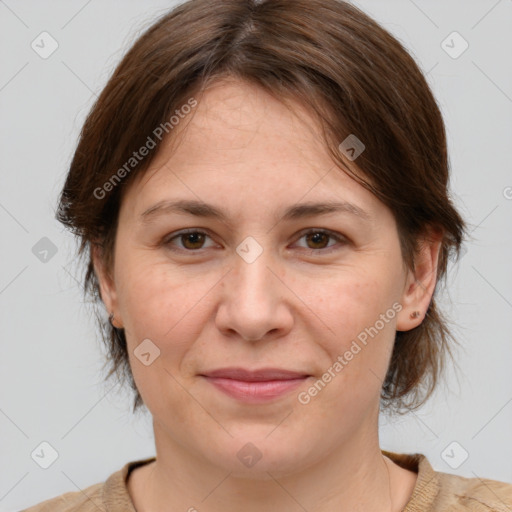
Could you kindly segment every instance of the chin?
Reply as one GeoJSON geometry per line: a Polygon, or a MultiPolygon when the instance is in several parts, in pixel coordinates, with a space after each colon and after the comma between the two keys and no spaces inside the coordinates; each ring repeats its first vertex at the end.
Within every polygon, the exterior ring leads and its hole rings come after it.
{"type": "Polygon", "coordinates": [[[222,467],[226,471],[230,472],[232,477],[267,480],[292,474],[314,463],[312,453],[321,450],[310,450],[304,443],[304,438],[289,436],[285,437],[279,436],[273,437],[275,433],[269,434],[276,426],[270,428],[266,425],[257,429],[252,426],[239,433],[233,437],[225,436],[222,442],[212,440],[211,446],[215,446],[216,450],[207,455],[212,464],[222,467]]]}

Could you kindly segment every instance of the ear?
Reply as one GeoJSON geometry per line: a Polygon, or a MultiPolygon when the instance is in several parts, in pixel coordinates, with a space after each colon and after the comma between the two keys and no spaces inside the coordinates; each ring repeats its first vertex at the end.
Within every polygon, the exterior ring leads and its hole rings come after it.
{"type": "Polygon", "coordinates": [[[114,314],[113,325],[118,328],[123,328],[122,319],[119,310],[115,283],[106,266],[101,245],[94,243],[91,246],[91,257],[93,262],[95,273],[99,283],[101,298],[109,314],[114,314]]]}
{"type": "Polygon", "coordinates": [[[435,289],[437,278],[437,272],[439,257],[443,235],[441,231],[431,229],[419,242],[419,250],[414,259],[414,270],[408,270],[401,300],[402,309],[397,316],[396,330],[400,331],[408,331],[416,327],[422,323],[425,316],[435,289]]]}

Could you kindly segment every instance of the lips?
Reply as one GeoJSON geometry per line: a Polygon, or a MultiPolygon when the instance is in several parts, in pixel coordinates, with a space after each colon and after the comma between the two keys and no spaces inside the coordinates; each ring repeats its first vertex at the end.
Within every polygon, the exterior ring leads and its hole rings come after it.
{"type": "Polygon", "coordinates": [[[204,376],[215,378],[223,378],[249,382],[257,382],[281,380],[290,380],[310,376],[307,374],[283,369],[273,368],[268,368],[256,370],[250,370],[242,368],[223,368],[203,373],[204,376]]]}
{"type": "Polygon", "coordinates": [[[302,383],[311,376],[305,373],[275,368],[268,368],[256,370],[250,370],[242,368],[225,368],[207,372],[200,375],[203,377],[219,391],[239,401],[251,403],[261,403],[274,400],[288,393],[302,384],[302,383]]]}

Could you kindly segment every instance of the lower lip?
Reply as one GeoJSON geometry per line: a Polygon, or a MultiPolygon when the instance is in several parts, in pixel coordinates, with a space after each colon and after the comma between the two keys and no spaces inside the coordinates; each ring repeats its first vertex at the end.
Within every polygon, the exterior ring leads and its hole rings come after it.
{"type": "Polygon", "coordinates": [[[295,379],[254,382],[242,381],[225,378],[221,378],[205,377],[207,381],[221,391],[230,396],[241,401],[252,403],[261,403],[270,401],[283,395],[295,389],[303,383],[309,377],[304,377],[295,379]]]}

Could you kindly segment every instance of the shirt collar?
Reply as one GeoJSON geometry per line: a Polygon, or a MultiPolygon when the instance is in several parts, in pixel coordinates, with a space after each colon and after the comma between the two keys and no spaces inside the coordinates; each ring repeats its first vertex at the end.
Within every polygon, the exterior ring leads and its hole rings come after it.
{"type": "Polygon", "coordinates": [[[424,512],[431,509],[438,494],[440,489],[440,484],[438,476],[429,462],[425,455],[417,453],[411,454],[402,454],[381,450],[384,455],[403,468],[416,472],[418,475],[416,483],[410,498],[402,512],[424,512]]]}

